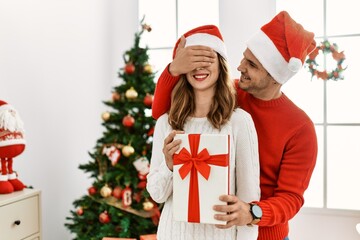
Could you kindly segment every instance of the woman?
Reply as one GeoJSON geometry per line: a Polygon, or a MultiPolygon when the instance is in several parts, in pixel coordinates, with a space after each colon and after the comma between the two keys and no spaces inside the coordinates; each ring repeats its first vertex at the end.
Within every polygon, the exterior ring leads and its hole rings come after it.
{"type": "MultiPolygon", "coordinates": [[[[150,171],[147,180],[147,189],[153,199],[159,203],[165,202],[161,215],[157,235],[158,240],[196,239],[217,240],[241,239],[252,240],[257,239],[257,227],[234,227],[227,229],[218,229],[215,224],[193,223],[174,221],[172,209],[173,199],[173,159],[164,157],[162,150],[164,140],[167,136],[174,137],[176,133],[219,134],[230,134],[230,194],[235,194],[244,201],[252,201],[260,198],[259,177],[259,165],[257,135],[252,119],[248,113],[236,107],[235,90],[229,72],[226,60],[226,49],[221,35],[217,27],[212,25],[206,25],[194,29],[184,34],[186,41],[185,47],[199,45],[210,46],[216,53],[215,62],[205,68],[198,68],[190,71],[182,76],[172,92],[171,107],[168,113],[161,116],[158,120],[155,127],[150,171]]],[[[178,45],[185,41],[179,39],[174,48],[174,54],[178,45]]]]}

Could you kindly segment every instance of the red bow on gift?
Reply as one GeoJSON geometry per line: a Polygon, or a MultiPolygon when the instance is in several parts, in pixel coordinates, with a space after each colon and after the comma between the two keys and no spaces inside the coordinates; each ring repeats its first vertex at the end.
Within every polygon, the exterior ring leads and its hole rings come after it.
{"type": "Polygon", "coordinates": [[[183,164],[180,168],[179,173],[183,180],[190,172],[190,179],[188,207],[188,222],[200,222],[200,207],[199,203],[198,172],[207,180],[208,180],[210,174],[211,168],[209,164],[220,166],[228,166],[228,154],[210,155],[205,147],[199,154],[198,151],[200,140],[200,134],[189,134],[188,136],[191,154],[186,148],[182,148],[179,154],[175,154],[173,159],[174,165],[183,164]]]}

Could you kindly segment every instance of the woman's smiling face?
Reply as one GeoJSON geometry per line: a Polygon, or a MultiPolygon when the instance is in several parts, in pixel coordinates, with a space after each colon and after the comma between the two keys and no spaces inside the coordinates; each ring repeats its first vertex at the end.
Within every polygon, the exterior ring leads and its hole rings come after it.
{"type": "Polygon", "coordinates": [[[215,60],[216,61],[209,66],[210,67],[196,69],[186,74],[187,81],[190,83],[194,90],[195,91],[204,91],[210,89],[214,89],[214,87],[219,77],[220,70],[219,67],[219,59],[217,55],[215,60]]]}

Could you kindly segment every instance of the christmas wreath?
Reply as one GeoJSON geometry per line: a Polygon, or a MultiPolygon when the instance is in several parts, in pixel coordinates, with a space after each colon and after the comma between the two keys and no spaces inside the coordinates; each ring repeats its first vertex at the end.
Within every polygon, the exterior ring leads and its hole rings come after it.
{"type": "Polygon", "coordinates": [[[338,52],[338,47],[336,43],[331,43],[327,40],[323,41],[320,45],[316,47],[314,51],[310,53],[305,63],[305,64],[308,68],[313,78],[315,76],[324,80],[329,80],[331,79],[336,81],[339,80],[343,80],[344,78],[342,72],[346,69],[342,65],[345,59],[345,56],[344,51],[338,52]],[[323,71],[316,70],[319,65],[316,61],[316,59],[319,54],[320,49],[322,51],[324,55],[330,53],[332,54],[332,58],[336,61],[336,68],[329,71],[328,72],[325,68],[323,71]]]}

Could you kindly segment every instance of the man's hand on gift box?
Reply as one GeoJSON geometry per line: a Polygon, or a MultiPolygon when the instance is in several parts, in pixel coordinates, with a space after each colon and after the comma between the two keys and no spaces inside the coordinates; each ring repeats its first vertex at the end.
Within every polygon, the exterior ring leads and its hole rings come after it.
{"type": "Polygon", "coordinates": [[[167,165],[170,170],[173,171],[173,155],[180,147],[181,140],[179,139],[178,139],[174,141],[174,138],[176,134],[182,134],[185,132],[183,131],[178,130],[174,130],[165,138],[164,143],[163,152],[166,162],[167,165]]]}
{"type": "Polygon", "coordinates": [[[220,200],[227,203],[227,205],[216,205],[212,208],[216,211],[221,213],[214,215],[215,219],[223,221],[225,221],[228,223],[225,225],[216,225],[216,227],[221,229],[225,229],[229,228],[233,226],[241,226],[246,225],[252,222],[253,218],[250,212],[250,206],[248,203],[244,202],[237,197],[238,196],[230,195],[223,195],[219,197],[220,200]]]}

